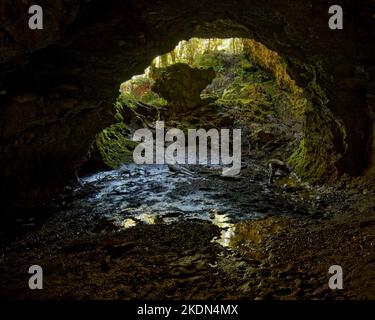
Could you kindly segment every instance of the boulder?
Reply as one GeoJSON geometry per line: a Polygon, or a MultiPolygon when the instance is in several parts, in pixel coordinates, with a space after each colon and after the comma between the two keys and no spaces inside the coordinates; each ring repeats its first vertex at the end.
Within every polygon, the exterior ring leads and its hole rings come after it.
{"type": "Polygon", "coordinates": [[[201,92],[210,84],[215,77],[215,73],[212,67],[207,69],[199,68],[193,68],[186,64],[182,63],[177,63],[161,69],[157,74],[154,84],[151,89],[163,98],[167,100],[170,108],[177,112],[186,112],[204,104],[200,96],[201,92]]]}

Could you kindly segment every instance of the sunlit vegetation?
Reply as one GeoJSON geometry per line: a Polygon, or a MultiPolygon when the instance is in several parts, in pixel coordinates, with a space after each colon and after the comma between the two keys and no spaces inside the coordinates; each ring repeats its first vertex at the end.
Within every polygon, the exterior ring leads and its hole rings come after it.
{"type": "Polygon", "coordinates": [[[144,74],[135,76],[130,80],[121,84],[120,91],[119,102],[123,101],[128,102],[129,99],[138,100],[156,107],[164,106],[167,104],[166,101],[154,94],[151,90],[154,80],[157,75],[159,70],[173,64],[180,63],[184,63],[195,68],[204,68],[211,67],[218,73],[224,71],[223,61],[215,57],[215,53],[224,52],[230,55],[234,55],[243,53],[243,40],[238,38],[228,39],[203,39],[193,38],[188,41],[182,41],[177,45],[175,49],[170,52],[155,58],[152,62],[149,68],[146,69],[144,74]]]}
{"type": "MultiPolygon", "coordinates": [[[[194,121],[205,127],[205,121],[214,125],[215,120],[201,113],[197,118],[192,111],[183,116],[177,114],[205,105],[225,115],[243,123],[251,129],[249,138],[251,142],[265,144],[278,140],[283,141],[292,141],[292,152],[299,143],[303,114],[307,104],[303,91],[291,78],[287,71],[287,65],[279,55],[254,40],[237,38],[229,39],[203,39],[193,38],[188,41],[181,41],[172,51],[155,58],[142,75],[138,75],[121,84],[119,96],[115,104],[117,122],[126,124],[130,119],[124,119],[123,110],[128,110],[145,125],[149,125],[139,110],[145,108],[152,109],[158,118],[163,111],[167,110],[174,114],[169,116],[170,124],[183,129],[197,125],[194,121]],[[210,69],[214,71],[215,77],[199,89],[200,99],[193,98],[196,94],[195,90],[201,80],[202,72],[193,73],[197,70],[210,69]]],[[[121,135],[125,132],[116,126],[106,129],[106,134],[101,134],[97,140],[98,148],[103,154],[106,164],[113,168],[129,160],[129,143],[123,144],[124,151],[118,143],[115,148],[110,148],[114,141],[109,141],[115,136],[117,141],[122,141],[121,135]],[[113,150],[114,162],[110,159],[113,150]],[[109,133],[114,127],[117,132],[109,133]]]]}

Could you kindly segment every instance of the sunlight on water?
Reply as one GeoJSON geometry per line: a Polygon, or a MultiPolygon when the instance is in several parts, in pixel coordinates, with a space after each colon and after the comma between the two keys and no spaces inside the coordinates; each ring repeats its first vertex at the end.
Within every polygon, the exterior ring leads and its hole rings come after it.
{"type": "Polygon", "coordinates": [[[235,224],[232,223],[230,217],[226,214],[220,214],[216,212],[214,212],[214,217],[213,215],[212,223],[217,226],[221,229],[221,237],[216,239],[214,239],[214,241],[225,247],[229,247],[235,232],[235,224]]]}
{"type": "Polygon", "coordinates": [[[122,226],[126,229],[133,227],[137,225],[137,222],[134,220],[130,218],[128,218],[124,220],[122,225],[124,225],[122,226]]]}

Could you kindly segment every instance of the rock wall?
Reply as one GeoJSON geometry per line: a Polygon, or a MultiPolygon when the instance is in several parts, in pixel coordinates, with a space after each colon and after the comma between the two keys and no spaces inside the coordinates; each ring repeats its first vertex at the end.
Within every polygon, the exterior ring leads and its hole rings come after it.
{"type": "Polygon", "coordinates": [[[367,168],[374,152],[373,141],[373,122],[369,110],[374,110],[375,81],[374,76],[375,67],[374,0],[340,0],[332,2],[320,0],[269,1],[259,0],[193,0],[189,1],[175,0],[156,1],[138,0],[90,0],[38,0],[44,11],[44,30],[32,30],[28,28],[28,11],[31,1],[2,0],[0,4],[0,159],[0,193],[4,203],[18,206],[37,205],[49,200],[61,187],[72,180],[74,169],[82,163],[96,134],[112,122],[111,105],[118,94],[119,84],[145,68],[155,56],[168,52],[181,40],[192,36],[205,37],[249,37],[261,42],[281,55],[287,63],[290,74],[305,90],[313,104],[306,117],[303,144],[293,157],[293,162],[301,176],[314,180],[344,174],[357,175],[367,168]],[[344,10],[344,31],[330,31],[328,27],[328,7],[333,4],[341,4],[344,10]]]}

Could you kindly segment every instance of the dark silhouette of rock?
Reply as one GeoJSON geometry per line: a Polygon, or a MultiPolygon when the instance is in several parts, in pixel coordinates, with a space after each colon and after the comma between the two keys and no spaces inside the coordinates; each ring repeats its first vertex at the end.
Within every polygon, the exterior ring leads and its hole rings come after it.
{"type": "Polygon", "coordinates": [[[178,112],[184,112],[198,107],[202,105],[202,101],[200,95],[203,89],[205,89],[212,81],[215,77],[215,71],[211,68],[204,69],[202,68],[193,68],[186,64],[182,63],[176,63],[160,70],[154,84],[151,89],[169,102],[169,107],[178,112]]]}

